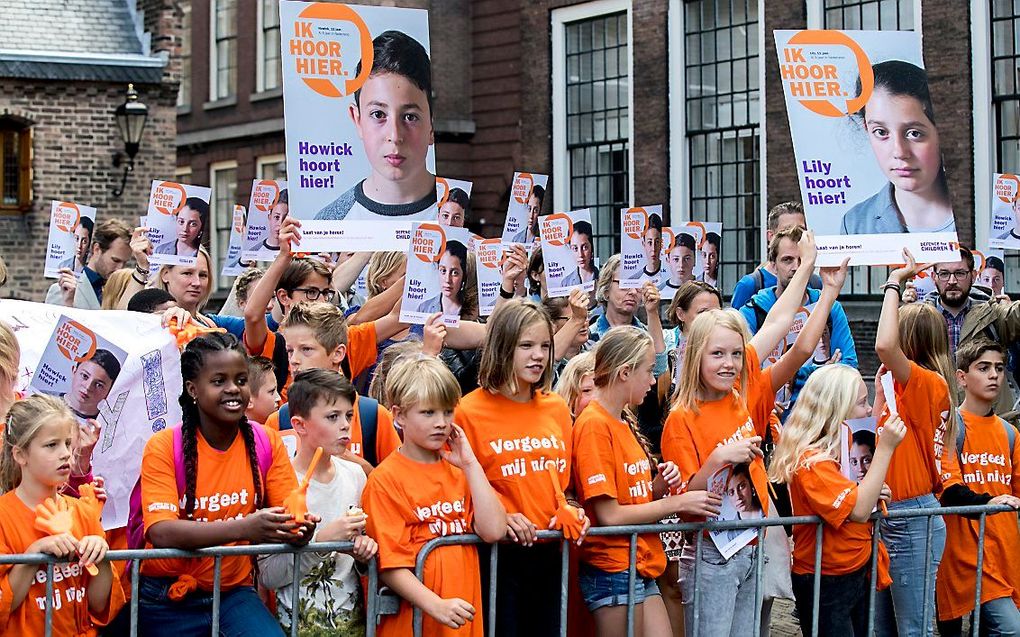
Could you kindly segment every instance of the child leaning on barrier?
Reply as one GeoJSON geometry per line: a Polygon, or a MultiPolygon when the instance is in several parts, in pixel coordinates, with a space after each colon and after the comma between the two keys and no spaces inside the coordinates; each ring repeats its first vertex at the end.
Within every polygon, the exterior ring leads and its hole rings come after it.
{"type": "MultiPolygon", "coordinates": [[[[956,352],[956,382],[964,391],[965,397],[957,413],[957,451],[964,483],[993,496],[989,503],[1020,506],[1020,446],[1015,428],[993,412],[999,390],[1006,381],[1005,354],[1001,345],[985,337],[963,342],[956,352]]],[[[980,627],[982,634],[1020,635],[1020,569],[1020,534],[1015,513],[1004,513],[986,516],[983,553],[980,627]]],[[[936,591],[940,636],[949,637],[961,635],[963,617],[974,610],[977,564],[979,528],[980,521],[960,516],[946,516],[947,542],[937,580],[936,591]]]]}
{"type": "MultiPolygon", "coordinates": [[[[364,615],[361,603],[357,562],[366,563],[377,551],[377,543],[364,533],[366,517],[360,510],[360,501],[366,478],[361,466],[344,458],[351,440],[351,423],[354,411],[355,389],[349,381],[336,371],[313,369],[296,374],[289,395],[292,426],[300,441],[297,455],[291,460],[299,480],[305,479],[311,469],[306,498],[308,511],[320,518],[313,542],[354,542],[352,554],[307,552],[300,555],[299,635],[339,634],[352,637],[364,633],[364,615]],[[310,467],[318,447],[324,453],[314,468],[310,467]]],[[[260,585],[277,591],[278,612],[286,630],[290,628],[294,598],[293,581],[294,556],[290,554],[265,555],[259,559],[260,585]]]]}
{"type": "MultiPolygon", "coordinates": [[[[821,572],[815,573],[816,529],[815,525],[796,525],[793,530],[794,546],[792,580],[801,625],[806,634],[812,627],[814,577],[820,577],[817,622],[820,636],[844,637],[852,635],[863,637],[867,634],[867,618],[870,583],[873,524],[868,520],[880,498],[887,501],[891,492],[884,484],[885,474],[894,450],[907,432],[898,416],[887,421],[867,474],[858,484],[841,473],[840,463],[850,451],[839,446],[850,442],[840,434],[846,420],[871,416],[867,387],[857,370],[845,365],[835,364],[822,367],[809,377],[787,422],[769,468],[770,477],[776,482],[788,484],[794,516],[818,515],[823,521],[821,572]]],[[[880,543],[878,589],[888,588],[888,554],[880,543]]]]}
{"type": "Polygon", "coordinates": [[[363,495],[368,533],[379,542],[380,580],[402,598],[399,615],[383,617],[377,631],[380,637],[404,637],[411,634],[414,606],[424,611],[423,632],[424,637],[446,635],[483,636],[478,550],[472,545],[440,546],[427,557],[421,582],[413,574],[418,553],[429,540],[450,535],[475,533],[488,543],[502,539],[507,529],[506,513],[461,428],[453,422],[453,412],[460,398],[460,388],[452,373],[437,359],[425,357],[399,363],[389,374],[386,391],[394,417],[404,433],[403,444],[370,474],[363,495]]]}

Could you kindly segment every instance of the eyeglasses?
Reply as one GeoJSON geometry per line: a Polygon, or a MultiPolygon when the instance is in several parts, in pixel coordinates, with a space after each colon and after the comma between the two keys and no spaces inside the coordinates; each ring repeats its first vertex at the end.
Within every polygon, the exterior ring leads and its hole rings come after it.
{"type": "Polygon", "coordinates": [[[295,288],[292,292],[301,292],[306,296],[307,300],[313,301],[317,300],[321,297],[328,302],[332,302],[336,294],[336,291],[332,289],[320,289],[312,287],[303,287],[299,288],[295,288]]]}
{"type": "Polygon", "coordinates": [[[947,281],[951,278],[955,278],[957,281],[961,281],[971,273],[967,271],[947,271],[943,270],[934,272],[934,276],[941,281],[947,281]]]}

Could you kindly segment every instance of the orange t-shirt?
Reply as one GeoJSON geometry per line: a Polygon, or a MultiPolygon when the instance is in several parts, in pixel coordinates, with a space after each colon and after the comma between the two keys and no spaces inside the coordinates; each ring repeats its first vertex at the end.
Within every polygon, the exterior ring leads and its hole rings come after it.
{"type": "MultiPolygon", "coordinates": [[[[114,571],[109,602],[104,612],[99,614],[91,613],[88,606],[87,588],[92,578],[77,562],[54,565],[54,597],[52,623],[53,635],[83,637],[97,635],[96,626],[106,626],[117,614],[126,601],[118,572],[114,571]]],[[[13,612],[9,606],[13,596],[8,577],[13,565],[0,565],[0,635],[43,635],[45,626],[46,566],[40,564],[24,600],[13,612]]],[[[36,512],[25,505],[13,490],[0,496],[0,554],[24,554],[29,546],[48,534],[34,529],[36,512]]],[[[90,516],[76,498],[58,495],[70,508],[74,523],[71,532],[77,539],[91,534],[103,537],[104,533],[98,518],[90,516]]]]}
{"type": "MultiPolygon", "coordinates": [[[[573,438],[573,459],[574,481],[579,495],[585,504],[594,498],[607,497],[614,499],[622,506],[652,502],[652,478],[650,462],[641,445],[634,436],[628,424],[613,417],[594,399],[582,412],[574,423],[573,438]]],[[[629,537],[591,536],[581,546],[581,560],[605,572],[616,573],[627,571],[629,563],[629,537]]],[[[637,572],[647,578],[656,578],[665,571],[666,558],[659,534],[641,534],[637,541],[637,572]]],[[[591,517],[593,526],[600,526],[593,507],[586,506],[586,512],[591,517]]]]}
{"type": "MultiPolygon", "coordinates": [[[[392,414],[380,404],[377,409],[376,448],[376,458],[379,463],[401,446],[401,440],[394,426],[392,414]]],[[[350,431],[351,441],[349,447],[352,453],[364,459],[363,446],[363,440],[358,403],[360,396],[356,396],[353,409],[354,413],[350,431]]],[[[298,438],[293,430],[280,431],[279,417],[279,410],[269,415],[264,426],[268,429],[280,432],[281,436],[292,439],[285,441],[287,445],[295,454],[298,446],[298,438]]]]}
{"type": "MultiPolygon", "coordinates": [[[[713,451],[718,447],[750,437],[763,436],[769,424],[775,402],[775,393],[772,388],[770,368],[761,371],[758,357],[753,347],[746,346],[744,363],[748,371],[748,386],[745,404],[736,394],[718,400],[699,403],[699,413],[678,409],[671,410],[664,425],[661,441],[663,461],[673,461],[681,471],[682,489],[686,490],[688,481],[702,468],[713,451]]],[[[768,480],[763,461],[759,457],[749,467],[754,488],[766,514],[768,505],[768,480]]]]}
{"type": "MultiPolygon", "coordinates": [[[[898,412],[907,429],[906,436],[894,451],[885,479],[892,492],[892,500],[897,501],[929,494],[939,495],[948,486],[962,483],[956,454],[951,451],[956,441],[946,441],[947,419],[951,410],[948,385],[941,375],[910,362],[911,375],[905,386],[896,381],[894,388],[898,412]]],[[[880,417],[878,435],[889,416],[887,408],[880,417]]]]}
{"type": "Polygon", "coordinates": [[[526,403],[519,403],[479,387],[463,398],[455,410],[454,421],[462,427],[475,454],[508,513],[521,513],[540,529],[545,529],[558,507],[546,464],[554,461],[560,476],[560,488],[565,491],[570,486],[572,425],[569,408],[563,398],[554,393],[536,392],[532,400],[526,403]]]}
{"type": "MultiPolygon", "coordinates": [[[[197,435],[197,473],[193,519],[197,521],[213,521],[240,518],[255,512],[255,488],[248,453],[240,432],[226,451],[219,451],[210,446],[199,431],[197,435]]],[[[165,429],[150,437],[143,452],[141,476],[142,511],[147,548],[152,546],[148,539],[148,533],[152,526],[163,521],[183,519],[184,495],[178,496],[173,453],[173,430],[165,429]]],[[[267,430],[272,449],[272,463],[265,479],[263,507],[282,506],[284,500],[297,486],[297,479],[279,435],[276,431],[267,430]]],[[[148,576],[175,578],[185,574],[195,577],[201,589],[211,591],[213,583],[214,558],[197,559],[155,559],[142,561],[141,573],[148,576]]],[[[221,583],[224,590],[251,583],[251,560],[248,556],[222,557],[221,583]]]]}
{"type": "MultiPolygon", "coordinates": [[[[378,356],[378,344],[374,321],[353,325],[348,325],[347,352],[346,356],[351,372],[351,377],[355,378],[365,370],[375,364],[378,356]]],[[[264,342],[259,346],[249,343],[243,339],[245,348],[250,356],[262,356],[272,360],[278,334],[270,330],[264,342]]],[[[287,401],[287,392],[293,380],[292,375],[288,369],[287,377],[283,387],[279,388],[282,403],[287,401]]]]}
{"type": "MultiPolygon", "coordinates": [[[[414,569],[419,550],[430,540],[441,536],[473,533],[473,508],[467,478],[461,470],[444,460],[433,463],[416,462],[399,453],[393,453],[370,474],[362,495],[362,505],[368,517],[367,532],[379,545],[378,559],[380,570],[414,569]]],[[[423,636],[482,637],[484,624],[478,556],[474,545],[449,545],[433,550],[426,559],[422,582],[425,586],[443,598],[462,598],[476,609],[475,620],[458,630],[446,627],[424,614],[423,636]]],[[[383,616],[376,632],[381,637],[403,637],[412,633],[413,607],[402,599],[399,614],[383,616]]]]}
{"type": "MultiPolygon", "coordinates": [[[[966,424],[966,437],[960,455],[963,482],[974,490],[995,496],[1008,494],[1020,497],[1020,443],[1015,443],[1012,451],[1002,422],[995,415],[984,417],[961,410],[966,424]]],[[[978,548],[979,520],[956,515],[944,517],[947,529],[946,546],[936,582],[939,620],[947,620],[961,617],[973,611],[978,548]]],[[[996,599],[1010,597],[1020,606],[1020,534],[1014,512],[986,516],[982,590],[981,603],[996,599]]]]}

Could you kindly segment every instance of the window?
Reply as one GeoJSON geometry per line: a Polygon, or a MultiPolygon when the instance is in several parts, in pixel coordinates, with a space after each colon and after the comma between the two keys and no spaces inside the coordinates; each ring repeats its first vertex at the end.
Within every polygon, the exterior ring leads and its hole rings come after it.
{"type": "Polygon", "coordinates": [[[213,0],[210,5],[212,14],[211,23],[210,90],[210,98],[213,101],[233,97],[236,93],[237,65],[237,0],[213,0]]]}
{"type": "MultiPolygon", "coordinates": [[[[754,0],[737,0],[719,3],[714,0],[694,0],[683,4],[683,52],[686,90],[685,135],[689,200],[690,220],[723,223],[723,233],[720,290],[733,285],[744,274],[752,270],[760,262],[760,153],[761,149],[759,71],[760,52],[758,2],[754,0]]],[[[683,220],[678,214],[673,223],[683,220]]]]}
{"type": "Polygon", "coordinates": [[[174,172],[175,180],[181,183],[187,183],[192,174],[192,170],[190,166],[177,166],[174,172]]]}
{"type": "Polygon", "coordinates": [[[827,29],[855,30],[914,30],[914,0],[823,0],[823,23],[827,29]]]}
{"type": "Polygon", "coordinates": [[[257,175],[259,179],[280,180],[287,180],[285,155],[276,155],[260,157],[257,160],[257,175]]]}
{"type": "Polygon", "coordinates": [[[618,251],[619,209],[630,206],[630,65],[628,3],[602,1],[556,11],[553,15],[554,95],[554,142],[558,161],[554,161],[554,174],[567,174],[567,192],[557,191],[557,209],[561,203],[571,210],[591,208],[595,253],[604,259],[618,251]]]}
{"type": "Polygon", "coordinates": [[[210,253],[214,266],[217,290],[229,290],[232,284],[232,278],[218,276],[222,265],[221,260],[225,257],[229,242],[232,223],[233,210],[236,200],[237,176],[237,163],[233,161],[216,163],[210,166],[211,202],[210,217],[212,221],[209,242],[210,253]]]}
{"type": "Polygon", "coordinates": [[[179,56],[181,61],[180,74],[180,82],[176,106],[189,106],[191,101],[191,86],[192,66],[191,62],[192,42],[192,36],[191,3],[183,3],[181,8],[182,12],[181,33],[179,56]]]}
{"type": "MultiPolygon", "coordinates": [[[[994,131],[994,173],[1020,173],[1020,2],[1011,3],[1005,0],[994,0],[991,4],[991,91],[994,131]]],[[[1006,290],[1014,293],[1020,290],[1020,259],[1015,252],[1007,251],[1006,256],[1006,290]]],[[[991,178],[990,173],[978,188],[979,196],[989,197],[991,178]]]]}
{"type": "Polygon", "coordinates": [[[9,214],[16,214],[26,211],[31,204],[32,195],[31,190],[31,146],[32,131],[26,124],[8,117],[0,117],[0,213],[9,214]]]}
{"type": "Polygon", "coordinates": [[[261,92],[279,88],[282,83],[281,48],[281,38],[278,0],[259,0],[258,10],[257,73],[256,90],[261,92]]]}

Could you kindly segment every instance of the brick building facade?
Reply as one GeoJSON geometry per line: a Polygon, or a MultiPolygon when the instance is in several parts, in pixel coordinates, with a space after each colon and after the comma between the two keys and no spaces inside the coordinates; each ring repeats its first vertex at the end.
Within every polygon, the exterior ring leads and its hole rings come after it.
{"type": "Polygon", "coordinates": [[[51,199],[69,200],[98,208],[98,220],[117,216],[135,225],[145,209],[151,179],[172,174],[175,163],[175,100],[179,75],[177,59],[179,15],[172,0],[138,0],[136,5],[120,0],[6,0],[0,24],[0,133],[3,137],[3,199],[0,208],[0,251],[10,270],[5,296],[40,301],[51,281],[42,277],[51,199]],[[113,167],[112,158],[124,146],[114,120],[114,109],[125,101],[128,83],[133,83],[149,114],[134,170],[121,197],[114,198],[111,191],[120,185],[121,169],[113,167]]]}

